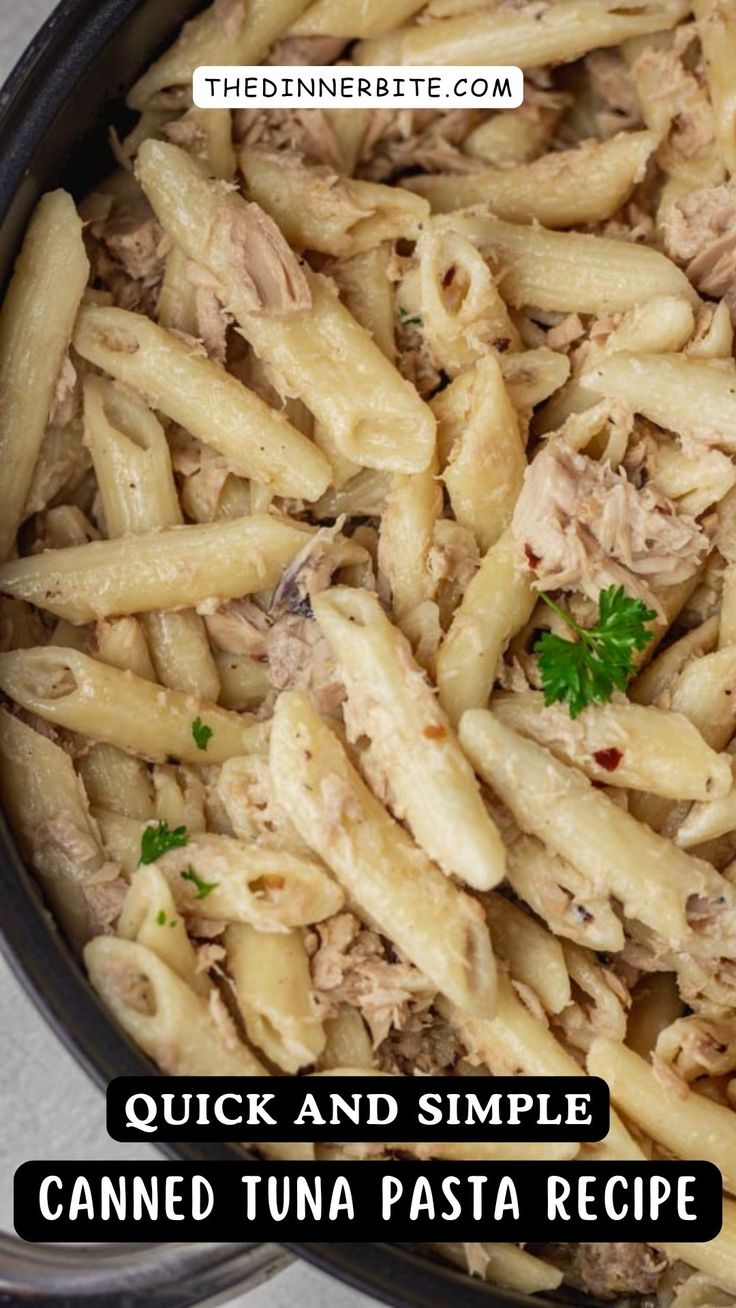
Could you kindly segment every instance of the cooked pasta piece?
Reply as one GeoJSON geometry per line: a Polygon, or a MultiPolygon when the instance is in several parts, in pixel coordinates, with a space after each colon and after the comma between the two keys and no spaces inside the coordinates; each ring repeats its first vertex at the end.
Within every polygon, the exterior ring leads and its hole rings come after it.
{"type": "Polygon", "coordinates": [[[271,739],[271,765],[277,797],[311,847],[320,854],[358,907],[394,940],[403,954],[464,1011],[486,1014],[493,1010],[495,991],[495,966],[488,932],[479,905],[451,884],[416,847],[359,778],[339,742],[301,694],[283,694],[277,703],[271,739]]]}
{"type": "Polygon", "coordinates": [[[396,292],[397,308],[401,325],[420,327],[422,339],[435,366],[453,378],[494,346],[502,351],[519,345],[519,335],[496,285],[492,272],[479,250],[460,233],[424,222],[415,244],[411,266],[405,272],[396,292]]]}
{"type": "MultiPolygon", "coordinates": [[[[663,1243],[660,1247],[672,1260],[681,1259],[706,1272],[732,1293],[736,1295],[736,1203],[724,1197],[723,1208],[723,1222],[721,1230],[715,1238],[706,1242],[663,1243]]],[[[706,1285],[705,1293],[710,1297],[714,1294],[714,1290],[706,1285]]]]}
{"type": "Polygon", "coordinates": [[[654,132],[644,131],[638,133],[624,132],[606,141],[586,142],[574,149],[548,154],[535,161],[469,172],[465,174],[427,174],[408,179],[402,184],[430,201],[433,212],[448,212],[476,205],[486,205],[498,217],[513,223],[537,222],[552,229],[599,222],[611,217],[629,197],[636,183],[643,179],[647,161],[657,144],[654,132]]]}
{"type": "Polygon", "coordinates": [[[736,1187],[736,1124],[731,1111],[688,1089],[683,1081],[681,1087],[669,1086],[665,1077],[657,1076],[652,1065],[619,1042],[599,1036],[593,1043],[588,1054],[588,1071],[604,1078],[610,1087],[612,1102],[652,1138],[678,1157],[695,1160],[707,1159],[721,1169],[726,1188],[732,1193],[736,1187]]]}
{"type": "Polygon", "coordinates": [[[429,213],[429,202],[400,188],[340,176],[327,168],[306,165],[297,158],[251,148],[240,150],[239,161],[248,196],[276,221],[281,231],[292,246],[317,251],[340,258],[348,258],[365,252],[385,241],[414,237],[429,213]]]}
{"type": "Polygon", "coordinates": [[[436,460],[432,460],[426,472],[411,474],[396,473],[392,475],[382,513],[377,557],[379,569],[390,588],[392,605],[399,622],[424,602],[432,599],[436,588],[436,580],[432,573],[430,562],[436,523],[441,515],[442,499],[436,460]]]}
{"type": "Polygon", "coordinates": [[[736,451],[736,366],[733,362],[703,360],[682,355],[635,355],[619,352],[597,362],[581,377],[582,384],[595,394],[619,400],[659,425],[690,439],[717,446],[731,452],[736,451]]]}
{"type": "Polygon", "coordinates": [[[468,585],[439,653],[437,664],[437,683],[440,702],[453,724],[457,724],[465,710],[487,705],[505,645],[524,625],[532,613],[536,600],[529,575],[517,565],[516,549],[511,531],[507,529],[486,554],[478,571],[468,585]]]}
{"type": "Polygon", "coordinates": [[[208,1075],[253,1076],[266,1075],[266,1069],[239,1038],[216,991],[209,1003],[154,951],[138,941],[113,937],[98,937],[85,946],[84,959],[93,986],[124,1030],[163,1071],[170,1075],[208,1075]]]}
{"type": "Polygon", "coordinates": [[[176,41],[140,78],[128,94],[127,101],[131,108],[141,110],[151,105],[166,104],[172,93],[184,91],[187,103],[191,92],[191,80],[196,66],[228,63],[249,64],[259,62],[268,49],[309,6],[310,0],[249,0],[242,6],[212,4],[202,13],[184,25],[176,41]]]}
{"type": "Polygon", "coordinates": [[[507,964],[511,977],[534,990],[549,1013],[559,1013],[571,1000],[570,978],[563,950],[558,940],[535,919],[498,893],[486,898],[485,905],[495,952],[507,964]]]}
{"type": "Polygon", "coordinates": [[[170,757],[191,763],[217,763],[260,747],[266,738],[264,726],[195,696],[173,690],[112,667],[75,650],[58,647],[39,647],[0,654],[0,687],[11,698],[46,721],[143,757],[163,761],[170,757]],[[211,731],[205,748],[197,740],[193,724],[198,720],[211,731]]]}
{"type": "Polygon", "coordinates": [[[361,1074],[373,1070],[374,1064],[372,1044],[367,1028],[358,1010],[348,1004],[342,1004],[334,1017],[325,1019],[324,1025],[326,1040],[319,1060],[324,1072],[335,1071],[342,1067],[349,1066],[361,1074]]]}
{"type": "Polygon", "coordinates": [[[345,717],[350,739],[367,738],[370,743],[369,772],[375,783],[385,788],[395,812],[405,819],[419,845],[447,872],[480,889],[489,889],[504,877],[505,858],[501,838],[483,803],[476,782],[449,723],[420,669],[413,662],[407,642],[385,617],[376,598],[367,592],[348,588],[335,588],[314,598],[313,607],[318,622],[330,642],[347,689],[345,717]]]}
{"type": "Polygon", "coordinates": [[[474,1253],[472,1259],[469,1245],[444,1243],[430,1246],[452,1263],[464,1270],[472,1270],[493,1284],[528,1294],[558,1289],[562,1281],[562,1271],[540,1258],[515,1245],[484,1242],[473,1247],[474,1253]]]}
{"type": "Polygon", "coordinates": [[[615,45],[634,37],[669,29],[687,15],[688,7],[684,0],[649,0],[637,6],[621,5],[615,0],[556,0],[545,9],[508,7],[479,10],[426,25],[410,26],[386,38],[362,42],[352,56],[358,63],[441,64],[514,64],[533,69],[545,64],[571,61],[598,47],[615,45]]]}
{"type": "Polygon", "coordinates": [[[113,812],[144,821],[153,817],[155,810],[154,791],[148,769],[144,761],[112,745],[98,742],[91,744],[79,760],[79,770],[89,802],[93,807],[108,809],[113,812]]]}
{"type": "Polygon", "coordinates": [[[603,952],[616,952],[624,947],[624,932],[619,918],[611,906],[606,891],[599,888],[567,860],[553,853],[536,837],[523,834],[508,833],[507,876],[513,891],[546,922],[554,934],[603,952]]]}
{"type": "Polygon", "coordinates": [[[93,637],[88,636],[85,626],[76,626],[62,618],[57,624],[50,644],[77,649],[83,653],[91,653],[102,662],[154,682],[156,675],[142,623],[138,618],[131,616],[100,620],[95,624],[93,637]]]}
{"type": "Polygon", "coordinates": [[[37,460],[51,412],[55,390],[90,270],[82,239],[82,226],[70,195],[61,189],[42,197],[29,227],[0,314],[0,390],[3,400],[0,416],[0,457],[3,467],[3,515],[0,530],[0,560],[8,557],[23,516],[37,460]]]}
{"type": "Polygon", "coordinates": [[[309,963],[302,932],[297,928],[284,932],[264,932],[244,923],[228,925],[224,936],[228,970],[233,980],[237,1003],[250,1041],[282,1072],[294,1073],[315,1063],[322,1053],[326,1040],[324,1025],[311,998],[309,963]]]}
{"type": "Polygon", "coordinates": [[[188,916],[205,913],[217,921],[251,924],[258,931],[281,932],[322,920],[339,911],[344,901],[342,890],[317,861],[281,851],[250,846],[225,835],[199,834],[190,838],[185,846],[169,850],[157,860],[156,865],[166,877],[179,911],[188,916]]]}
{"type": "Polygon", "coordinates": [[[713,750],[723,749],[736,728],[736,706],[732,702],[736,695],[736,646],[726,646],[687,663],[671,686],[670,699],[672,708],[690,720],[713,750]]]}
{"type": "Polygon", "coordinates": [[[727,794],[732,783],[729,759],[708,746],[700,733],[685,716],[665,709],[631,704],[621,701],[605,705],[590,704],[579,718],[571,720],[567,709],[559,704],[545,707],[541,692],[493,696],[492,711],[502,722],[550,749],[555,756],[584,772],[591,780],[608,785],[634,789],[681,800],[715,800],[727,794]]]}
{"type": "Polygon", "coordinates": [[[265,485],[278,494],[317,500],[329,485],[329,468],[322,454],[276,410],[269,408],[260,398],[184,338],[160,327],[140,315],[112,307],[90,306],[81,312],[74,337],[75,348],[82,356],[117,379],[144,395],[150,403],[221,454],[231,471],[265,485]]]}
{"type": "Polygon", "coordinates": [[[348,38],[381,36],[399,26],[424,6],[425,0],[375,0],[367,7],[364,0],[312,0],[305,12],[296,20],[290,30],[291,34],[299,36],[343,36],[348,38]]]}
{"type": "Polygon", "coordinates": [[[178,912],[170,889],[160,870],[154,865],[138,867],[126,896],[118,923],[117,934],[125,939],[134,941],[150,950],[167,965],[202,998],[207,1000],[212,992],[212,983],[205,972],[197,969],[196,951],[187,933],[184,919],[178,912]]]}
{"type": "Polygon", "coordinates": [[[481,211],[471,210],[440,216],[432,221],[442,230],[456,231],[474,243],[488,257],[496,270],[502,297],[513,306],[533,305],[545,311],[601,314],[622,312],[657,295],[679,295],[696,305],[699,299],[682,271],[664,255],[650,248],[601,236],[572,232],[554,232],[543,227],[516,225],[481,211]]]}
{"type": "Polygon", "coordinates": [[[465,714],[460,724],[460,741],[482,777],[490,784],[523,830],[538,836],[553,851],[571,861],[599,890],[608,891],[621,901],[627,915],[643,923],[671,945],[685,945],[696,952],[699,944],[688,918],[688,909],[694,899],[731,912],[735,903],[728,884],[708,863],[685,854],[622,810],[578,772],[555,759],[549,751],[517,734],[487,711],[474,710],[465,714]],[[643,878],[640,869],[645,866],[648,874],[643,878]]]}
{"type": "Polygon", "coordinates": [[[126,538],[94,542],[17,559],[0,566],[0,589],[11,596],[28,599],[40,607],[74,623],[84,623],[108,616],[203,605],[238,598],[275,586],[285,568],[303,547],[310,528],[267,514],[255,514],[249,517],[192,526],[182,526],[136,535],[134,556],[126,538]]]}
{"type": "MultiPolygon", "coordinates": [[[[95,377],[87,378],[84,388],[85,438],[92,455],[109,537],[179,525],[183,522],[165,433],[153,414],[135,395],[95,377]]],[[[143,621],[158,679],[167,686],[216,701],[221,693],[219,679],[202,618],[191,609],[172,612],[161,611],[144,615],[143,621]]]]}
{"type": "Polygon", "coordinates": [[[688,849],[736,830],[736,787],[732,784],[731,788],[723,795],[708,801],[694,804],[675,834],[676,843],[682,848],[688,849]]]}
{"type": "Polygon", "coordinates": [[[718,143],[726,169],[731,174],[736,173],[736,93],[733,82],[733,68],[736,61],[736,16],[730,7],[717,0],[693,0],[693,7],[703,51],[705,71],[714,113],[718,143]]]}
{"type": "Polygon", "coordinates": [[[432,401],[432,408],[438,423],[438,444],[443,466],[442,475],[456,520],[471,530],[483,552],[493,546],[510,523],[515,503],[522,485],[526,463],[517,416],[511,404],[501,368],[495,358],[488,354],[464,372],[432,401]]]}
{"type": "Polygon", "coordinates": [[[107,927],[119,910],[121,899],[117,865],[107,862],[82,784],[67,753],[59,745],[2,708],[0,712],[0,797],[24,855],[32,866],[56,915],[77,948],[92,936],[107,927]]]}

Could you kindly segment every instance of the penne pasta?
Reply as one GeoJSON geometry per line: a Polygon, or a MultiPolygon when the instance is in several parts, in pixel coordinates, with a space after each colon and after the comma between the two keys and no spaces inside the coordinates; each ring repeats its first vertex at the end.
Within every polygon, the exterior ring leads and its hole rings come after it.
{"type": "Polygon", "coordinates": [[[522,693],[493,696],[492,707],[494,714],[501,722],[549,749],[560,760],[578,768],[593,781],[613,786],[640,790],[670,798],[688,800],[716,800],[731,789],[731,769],[727,757],[717,754],[685,716],[666,709],[619,702],[603,705],[592,704],[573,722],[562,705],[544,706],[543,694],[536,692],[522,693]]]}
{"type": "Polygon", "coordinates": [[[147,766],[144,762],[112,745],[97,742],[90,746],[80,759],[79,770],[89,802],[93,807],[106,809],[127,817],[145,821],[153,817],[155,811],[154,792],[147,766]]]}
{"type": "Polygon", "coordinates": [[[635,703],[646,704],[656,703],[662,695],[669,691],[691,658],[697,658],[713,649],[717,642],[719,626],[717,616],[707,620],[669,645],[642,669],[630,688],[630,697],[635,703]]]}
{"type": "Polygon", "coordinates": [[[536,600],[529,577],[518,567],[512,532],[507,529],[486,554],[478,571],[467,587],[439,652],[437,663],[437,681],[440,703],[453,724],[457,724],[465,710],[487,705],[505,645],[524,625],[532,613],[536,600]]]}
{"type": "Polygon", "coordinates": [[[262,931],[243,923],[228,925],[224,936],[228,970],[234,984],[236,999],[249,1040],[281,1071],[292,1074],[315,1063],[324,1049],[326,1038],[324,1026],[311,1000],[309,963],[302,932],[298,929],[278,933],[262,931]]]}
{"type": "Polygon", "coordinates": [[[414,237],[431,210],[426,200],[403,189],[341,176],[323,167],[308,167],[296,158],[248,147],[239,152],[239,162],[249,197],[276,221],[281,231],[293,247],[318,251],[341,258],[350,258],[374,248],[385,241],[414,237]]]}
{"type": "Polygon", "coordinates": [[[83,653],[91,653],[102,662],[153,682],[156,676],[142,624],[138,618],[129,616],[112,619],[102,619],[95,624],[93,637],[89,637],[84,626],[75,626],[64,618],[57,623],[52,644],[77,649],[83,653]]]}
{"type": "Polygon", "coordinates": [[[507,876],[514,893],[545,921],[555,935],[603,952],[615,952],[623,948],[624,934],[619,918],[611,906],[605,889],[597,888],[591,879],[578,871],[569,861],[551,852],[537,837],[521,834],[508,839],[507,854],[507,876]]]}
{"type": "Polygon", "coordinates": [[[488,933],[479,907],[445,878],[371,794],[352,767],[343,748],[302,695],[283,693],[277,704],[271,740],[271,769],[278,801],[289,814],[303,838],[322,857],[353,900],[379,928],[390,934],[404,955],[464,1011],[479,1013],[492,1012],[495,993],[495,967],[488,933]]]}
{"type": "Polygon", "coordinates": [[[137,941],[101,936],[89,942],[84,951],[84,959],[92,984],[118,1023],[137,1045],[169,1075],[212,1075],[253,1076],[266,1075],[266,1070],[244,1043],[238,1039],[234,1029],[224,1035],[222,1017],[227,1018],[224,1007],[218,1021],[208,1003],[155,952],[137,941]]]}
{"type": "Polygon", "coordinates": [[[39,647],[0,655],[0,686],[9,697],[47,721],[142,757],[164,761],[170,756],[195,764],[203,762],[203,750],[196,740],[192,725],[198,718],[211,729],[206,749],[207,763],[218,763],[258,747],[265,735],[263,726],[199,698],[159,686],[147,680],[104,664],[75,650],[58,647],[39,647]]]}
{"type": "MultiPolygon", "coordinates": [[[[723,1222],[721,1230],[715,1238],[706,1242],[696,1242],[666,1243],[659,1246],[670,1259],[686,1259],[687,1263],[707,1272],[708,1276],[716,1278],[719,1284],[726,1287],[729,1292],[736,1294],[736,1203],[724,1197],[723,1206],[723,1222]]],[[[710,1298],[716,1292],[709,1286],[705,1286],[705,1292],[710,1298]]],[[[706,1308],[706,1300],[702,1308],[706,1308]]]]}
{"type": "MultiPolygon", "coordinates": [[[[139,398],[97,377],[87,377],[84,388],[85,438],[91,452],[100,491],[107,529],[110,537],[182,524],[182,520],[168,445],[161,425],[139,398]]],[[[142,618],[158,680],[170,687],[217,701],[221,688],[202,618],[192,610],[150,613],[142,618]]]]}
{"type": "Polygon", "coordinates": [[[672,945],[694,945],[686,908],[692,895],[730,902],[727,883],[706,863],[675,849],[671,843],[635,820],[575,770],[556,760],[546,749],[518,735],[487,711],[475,710],[465,714],[460,724],[459,739],[478,772],[508,808],[521,828],[542,840],[552,851],[569,859],[598,890],[610,893],[622,902],[626,915],[641,922],[672,945]],[[647,867],[646,878],[642,878],[640,868],[647,867]]]}
{"type": "Polygon", "coordinates": [[[673,709],[687,718],[695,725],[703,738],[714,749],[724,749],[736,726],[736,706],[732,705],[736,683],[736,646],[727,646],[686,663],[673,685],[671,691],[671,704],[673,709]]]}
{"type": "Polygon", "coordinates": [[[318,499],[329,485],[329,468],[322,454],[277,411],[268,407],[259,397],[179,335],[167,331],[140,315],[111,307],[89,306],[80,313],[74,339],[77,353],[142,395],[154,406],[221,454],[232,472],[251,478],[282,495],[303,494],[306,499],[318,499]]]}
{"type": "Polygon", "coordinates": [[[635,355],[617,353],[594,364],[581,378],[582,384],[593,393],[622,401],[660,426],[676,432],[683,437],[712,444],[731,452],[736,450],[736,366],[731,362],[703,360],[682,355],[635,355]]]}
{"type": "Polygon", "coordinates": [[[324,1026],[326,1041],[320,1058],[320,1062],[325,1073],[336,1072],[343,1067],[351,1067],[361,1074],[374,1070],[372,1043],[366,1026],[357,1009],[347,1004],[342,1004],[334,1017],[325,1019],[324,1026]]]}
{"type": "Polygon", "coordinates": [[[502,351],[519,345],[519,335],[486,261],[472,242],[459,233],[424,221],[415,244],[413,260],[397,288],[396,299],[400,323],[405,327],[418,326],[431,359],[438,368],[454,377],[495,346],[502,351]]]}
{"type": "Polygon", "coordinates": [[[67,753],[57,744],[2,708],[0,712],[0,798],[23,854],[33,868],[56,915],[77,948],[105,925],[105,889],[116,869],[107,864],[83,786],[67,753]]]}
{"type": "Polygon", "coordinates": [[[266,700],[271,689],[271,683],[267,664],[244,653],[229,654],[223,651],[216,651],[214,657],[220,688],[219,700],[224,707],[238,712],[249,711],[258,707],[266,700]]]}
{"type": "Polygon", "coordinates": [[[0,391],[4,399],[0,416],[0,452],[4,482],[2,525],[0,529],[0,560],[7,558],[23,516],[51,411],[55,388],[89,273],[89,266],[82,239],[82,225],[70,196],[60,189],[41,198],[28,230],[0,314],[0,391]]]}
{"type": "Polygon", "coordinates": [[[331,645],[347,689],[345,717],[350,739],[367,738],[370,743],[370,774],[382,778],[396,812],[405,819],[419,845],[447,873],[483,890],[503,880],[505,861],[501,837],[483,803],[474,778],[447,719],[419,668],[414,664],[406,641],[384,615],[377,600],[367,592],[346,588],[334,588],[313,599],[314,614],[331,645]]]}
{"type": "Polygon", "coordinates": [[[396,353],[393,294],[389,275],[393,250],[390,242],[385,242],[350,258],[342,259],[332,265],[331,274],[337,285],[343,302],[353,316],[371,335],[388,360],[394,363],[396,353]]]}
{"type": "Polygon", "coordinates": [[[509,525],[522,482],[526,463],[517,417],[511,402],[498,361],[488,354],[459,376],[432,401],[432,408],[438,423],[438,445],[443,465],[442,478],[447,490],[456,520],[471,530],[483,552],[491,548],[509,525]]]}
{"type": "MultiPolygon", "coordinates": [[[[502,1287],[528,1294],[558,1289],[562,1281],[562,1271],[516,1245],[483,1242],[478,1248],[478,1257],[483,1267],[482,1275],[487,1280],[502,1287]]],[[[464,1270],[469,1269],[467,1245],[443,1243],[431,1246],[450,1262],[464,1270]]]]}
{"type": "Polygon", "coordinates": [[[390,591],[393,607],[400,622],[420,605],[432,599],[436,586],[430,563],[436,523],[442,512],[442,496],[435,459],[424,472],[415,474],[392,474],[381,519],[377,558],[379,571],[385,578],[390,591]]]}
{"type": "Polygon", "coordinates": [[[677,844],[684,849],[689,849],[736,830],[736,787],[732,785],[725,795],[709,801],[694,804],[676,831],[675,838],[677,844]]]}
{"type": "Polygon", "coordinates": [[[228,23],[226,14],[214,4],[184,25],[176,41],[155,63],[150,66],[129,92],[127,102],[131,108],[141,110],[166,102],[168,92],[183,89],[189,95],[195,67],[204,64],[238,63],[243,64],[258,63],[269,48],[308,7],[310,0],[248,0],[247,6],[228,23]]]}
{"type": "Polygon", "coordinates": [[[736,16],[730,7],[715,0],[693,0],[693,8],[703,52],[705,72],[712,104],[719,147],[727,171],[733,175],[736,171],[736,91],[734,87],[732,71],[736,60],[736,16]]]}
{"type": "Polygon", "coordinates": [[[367,6],[364,0],[312,0],[305,12],[297,19],[290,30],[292,34],[300,36],[372,37],[381,36],[399,26],[424,6],[426,0],[374,0],[367,6]]]}
{"type": "Polygon", "coordinates": [[[166,877],[179,911],[188,916],[206,914],[218,921],[251,924],[257,931],[278,932],[320,921],[339,911],[345,901],[341,889],[314,859],[293,855],[283,850],[263,849],[219,834],[197,834],[184,847],[171,850],[158,859],[156,865],[166,877]]]}
{"type": "Polygon", "coordinates": [[[612,46],[635,37],[669,29],[687,15],[688,7],[684,0],[649,0],[645,4],[633,6],[616,4],[616,0],[557,0],[544,10],[529,8],[492,8],[441,20],[424,26],[417,25],[404,28],[386,38],[362,42],[352,56],[357,63],[496,65],[514,64],[530,70],[545,64],[571,61],[598,47],[612,46]]]}
{"type": "Polygon", "coordinates": [[[15,560],[0,567],[0,587],[5,594],[27,600],[73,623],[84,623],[108,616],[192,606],[237,598],[275,586],[286,566],[303,547],[309,529],[265,513],[249,517],[194,526],[183,526],[136,535],[134,557],[125,538],[102,541],[15,560]]]}
{"type": "Polygon", "coordinates": [[[127,894],[118,923],[117,934],[124,939],[134,941],[151,951],[202,998],[207,1001],[212,991],[212,983],[205,972],[197,970],[197,955],[186,930],[183,918],[177,912],[173,897],[164,877],[154,865],[138,867],[127,894]]]}
{"type": "Polygon", "coordinates": [[[515,307],[533,305],[543,310],[597,314],[623,312],[657,295],[678,295],[697,305],[697,296],[684,274],[665,256],[653,249],[605,237],[574,232],[554,232],[542,227],[527,227],[506,222],[494,216],[472,210],[440,216],[433,220],[441,230],[453,230],[471,240],[490,260],[497,273],[500,289],[505,301],[515,307]]]}
{"type": "Polygon", "coordinates": [[[731,1111],[689,1090],[683,1081],[680,1088],[667,1086],[664,1077],[658,1077],[649,1062],[616,1041],[599,1036],[593,1043],[588,1055],[588,1071],[604,1078],[610,1087],[612,1102],[652,1138],[679,1157],[687,1159],[707,1159],[720,1168],[726,1189],[733,1193],[736,1186],[736,1128],[731,1111]]]}
{"type": "Polygon", "coordinates": [[[570,979],[563,949],[558,940],[536,920],[499,894],[486,897],[485,905],[495,952],[507,965],[512,978],[530,987],[538,996],[547,1012],[560,1013],[571,1001],[570,979]]]}
{"type": "Polygon", "coordinates": [[[672,973],[658,972],[644,976],[636,985],[632,993],[632,1005],[627,1022],[626,1045],[643,1058],[648,1058],[654,1049],[661,1031],[682,1016],[684,1008],[677,989],[677,977],[672,973]]]}
{"type": "Polygon", "coordinates": [[[611,217],[629,197],[636,183],[643,178],[648,158],[656,148],[657,140],[653,131],[623,132],[605,141],[589,141],[569,150],[548,154],[529,163],[517,163],[465,173],[429,174],[407,179],[403,184],[418,195],[428,199],[434,213],[445,213],[478,205],[487,205],[492,213],[511,223],[539,223],[550,229],[600,222],[611,217]]]}

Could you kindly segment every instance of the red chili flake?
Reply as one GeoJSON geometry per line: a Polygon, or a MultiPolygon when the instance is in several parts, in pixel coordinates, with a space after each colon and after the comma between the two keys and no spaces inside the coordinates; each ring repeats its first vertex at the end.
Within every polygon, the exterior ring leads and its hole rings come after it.
{"type": "Polygon", "coordinates": [[[447,733],[446,728],[441,724],[430,724],[425,727],[424,728],[422,733],[425,738],[435,740],[444,738],[447,733]]]}
{"type": "Polygon", "coordinates": [[[535,569],[541,562],[541,558],[535,554],[528,543],[524,543],[524,552],[528,562],[530,569],[535,569]]]}
{"type": "Polygon", "coordinates": [[[593,757],[598,764],[607,771],[612,772],[616,770],[620,763],[623,757],[623,752],[613,746],[612,748],[599,750],[594,752],[593,757]]]}
{"type": "Polygon", "coordinates": [[[447,288],[453,283],[456,273],[455,265],[451,265],[443,276],[442,283],[443,287],[447,288]]]}

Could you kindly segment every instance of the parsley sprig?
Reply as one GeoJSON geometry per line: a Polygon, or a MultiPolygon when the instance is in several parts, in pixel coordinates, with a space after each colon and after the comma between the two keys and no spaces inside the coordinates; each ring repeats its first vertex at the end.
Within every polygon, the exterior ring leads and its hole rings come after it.
{"type": "Polygon", "coordinates": [[[141,841],[140,864],[149,864],[154,862],[170,849],[185,846],[189,838],[186,826],[180,826],[171,830],[166,821],[160,821],[156,824],[147,826],[143,831],[141,841]]]}
{"type": "Polygon", "coordinates": [[[610,586],[600,592],[598,604],[598,623],[590,628],[584,628],[564,609],[542,591],[541,598],[574,631],[574,639],[569,640],[550,632],[544,632],[533,648],[538,655],[545,705],[561,702],[568,704],[570,718],[576,718],[586,706],[593,702],[608,702],[615,690],[625,691],[634,667],[634,653],[646,646],[653,636],[646,626],[658,616],[639,599],[628,595],[623,586],[610,586]]]}
{"type": "Polygon", "coordinates": [[[212,729],[203,722],[200,716],[197,716],[191,724],[191,730],[194,741],[198,749],[202,751],[206,751],[210,740],[214,733],[212,729]]]}
{"type": "Polygon", "coordinates": [[[208,882],[202,879],[190,864],[189,868],[181,872],[180,875],[183,880],[191,882],[195,887],[197,892],[195,896],[197,900],[205,899],[209,894],[219,886],[219,882],[208,882]]]}

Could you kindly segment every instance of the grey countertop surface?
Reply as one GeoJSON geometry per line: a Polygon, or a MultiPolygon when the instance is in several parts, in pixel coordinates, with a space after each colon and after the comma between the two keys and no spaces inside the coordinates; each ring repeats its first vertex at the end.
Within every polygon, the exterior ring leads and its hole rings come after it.
{"type": "MultiPolygon", "coordinates": [[[[134,1160],[158,1156],[152,1147],[118,1144],[107,1137],[104,1124],[104,1099],[31,1004],[5,962],[0,957],[0,1028],[3,1034],[3,1056],[0,1062],[0,1115],[4,1127],[0,1136],[0,1227],[8,1232],[12,1225],[11,1181],[15,1168],[27,1159],[134,1160]]],[[[229,1301],[230,1308],[317,1308],[370,1308],[374,1301],[297,1262],[267,1284],[229,1301]]],[[[0,85],[24,48],[53,7],[53,0],[0,0],[0,85]]]]}

